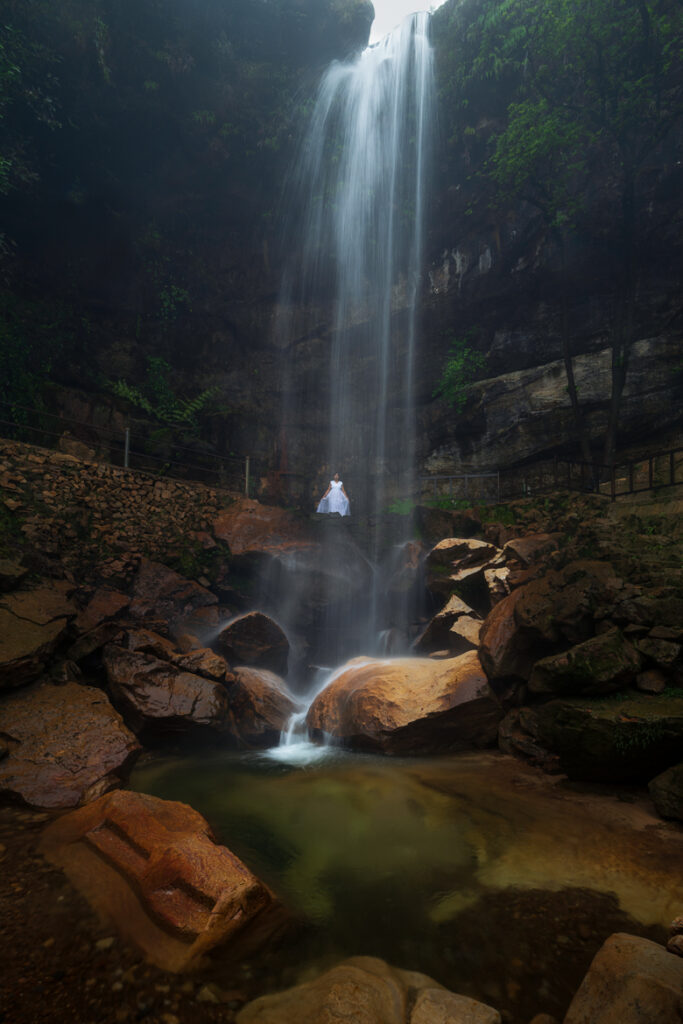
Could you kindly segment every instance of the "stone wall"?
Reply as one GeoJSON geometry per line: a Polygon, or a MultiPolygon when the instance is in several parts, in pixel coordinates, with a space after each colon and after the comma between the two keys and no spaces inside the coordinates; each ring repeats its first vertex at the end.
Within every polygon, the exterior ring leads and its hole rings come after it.
{"type": "Polygon", "coordinates": [[[217,548],[208,531],[210,521],[235,500],[235,494],[196,483],[158,478],[150,474],[130,470],[0,438],[0,506],[3,547],[27,547],[48,559],[59,556],[61,562],[79,573],[79,579],[93,575],[118,578],[129,577],[141,557],[179,562],[217,548]]]}

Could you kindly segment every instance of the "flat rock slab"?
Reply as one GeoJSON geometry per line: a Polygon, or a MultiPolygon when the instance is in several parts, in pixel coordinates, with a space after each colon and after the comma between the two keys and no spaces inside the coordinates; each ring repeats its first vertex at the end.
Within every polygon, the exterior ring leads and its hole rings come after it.
{"type": "Polygon", "coordinates": [[[262,997],[247,1005],[236,1017],[237,1024],[332,1024],[342,1021],[357,1024],[500,1024],[501,1018],[496,1010],[482,1003],[450,992],[425,975],[392,967],[380,959],[369,957],[354,957],[343,962],[312,981],[282,992],[262,997]]]}
{"type": "Polygon", "coordinates": [[[565,1016],[564,1024],[673,1024],[681,1019],[681,1009],[683,997],[683,959],[669,953],[664,947],[646,939],[617,932],[608,938],[596,955],[565,1016]]]}
{"type": "Polygon", "coordinates": [[[141,749],[135,737],[127,728],[102,691],[74,683],[57,686],[44,682],[4,698],[0,706],[1,729],[10,754],[0,761],[0,792],[18,797],[33,807],[55,809],[72,808],[88,800],[91,794],[121,782],[141,749]]]}
{"type": "Polygon", "coordinates": [[[492,693],[475,651],[440,661],[427,658],[403,658],[379,660],[357,658],[346,664],[313,703],[307,717],[307,724],[315,737],[329,735],[352,747],[395,753],[414,753],[486,747],[496,742],[498,725],[503,716],[502,709],[492,693]]]}
{"type": "Polygon", "coordinates": [[[75,622],[75,627],[79,632],[86,633],[108,620],[113,619],[130,605],[131,597],[109,588],[100,588],[93,596],[85,608],[78,615],[75,622]]]}
{"type": "Polygon", "coordinates": [[[617,627],[613,628],[569,649],[568,651],[539,660],[534,666],[529,679],[529,690],[534,693],[546,695],[559,695],[587,694],[602,695],[622,689],[634,682],[641,666],[640,656],[617,627]]]}
{"type": "Polygon", "coordinates": [[[233,555],[243,555],[251,552],[273,554],[295,547],[308,539],[300,520],[284,509],[273,506],[265,506],[254,500],[245,498],[237,501],[213,522],[213,533],[216,538],[227,543],[233,555]]]}
{"type": "Polygon", "coordinates": [[[230,945],[239,956],[249,955],[282,927],[284,916],[271,891],[227,848],[217,844],[205,819],[185,804],[119,790],[50,824],[44,833],[40,849],[49,860],[63,869],[72,883],[102,915],[111,920],[122,935],[141,949],[149,960],[165,970],[180,971],[196,967],[204,954],[217,945],[230,945]]]}

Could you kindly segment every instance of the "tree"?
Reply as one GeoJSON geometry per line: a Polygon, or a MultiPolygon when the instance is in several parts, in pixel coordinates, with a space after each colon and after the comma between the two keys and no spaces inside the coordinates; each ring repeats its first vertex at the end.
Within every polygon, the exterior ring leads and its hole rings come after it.
{"type": "MultiPolygon", "coordinates": [[[[637,282],[637,212],[639,180],[646,165],[681,120],[683,112],[683,5],[677,0],[503,0],[498,4],[482,3],[469,30],[472,59],[462,74],[463,107],[483,81],[515,82],[504,124],[492,140],[487,171],[501,198],[523,198],[537,206],[557,242],[563,260],[565,238],[586,206],[591,184],[598,176],[616,198],[619,263],[611,328],[611,389],[603,462],[614,463],[620,407],[635,333],[637,282]]],[[[564,344],[569,390],[580,433],[581,420],[565,320],[564,344]]]]}

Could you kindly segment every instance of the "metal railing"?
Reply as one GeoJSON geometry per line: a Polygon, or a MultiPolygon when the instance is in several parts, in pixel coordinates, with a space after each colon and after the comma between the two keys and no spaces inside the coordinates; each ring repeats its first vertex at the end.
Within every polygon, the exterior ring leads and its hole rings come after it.
{"type": "Polygon", "coordinates": [[[255,466],[250,456],[224,455],[178,442],[170,432],[156,438],[133,433],[130,427],[115,430],[47,411],[0,400],[0,437],[72,454],[87,460],[105,463],[158,476],[197,482],[224,489],[243,491],[248,496],[255,466]],[[27,422],[29,414],[33,421],[27,422]]]}
{"type": "Polygon", "coordinates": [[[500,472],[474,473],[446,475],[439,474],[419,477],[420,495],[424,499],[427,495],[433,499],[446,498],[454,501],[458,500],[473,501],[484,503],[499,503],[501,494],[500,472]]]}

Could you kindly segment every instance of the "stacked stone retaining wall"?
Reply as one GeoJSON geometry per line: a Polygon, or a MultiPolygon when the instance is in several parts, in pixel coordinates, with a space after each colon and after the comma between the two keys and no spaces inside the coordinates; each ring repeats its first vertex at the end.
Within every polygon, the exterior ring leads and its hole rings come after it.
{"type": "Polygon", "coordinates": [[[0,439],[0,523],[4,548],[27,547],[43,555],[56,558],[82,573],[89,568],[99,576],[126,576],[141,556],[157,559],[177,558],[190,549],[214,547],[208,532],[212,519],[235,500],[236,494],[197,483],[167,479],[13,441],[0,439]]]}

